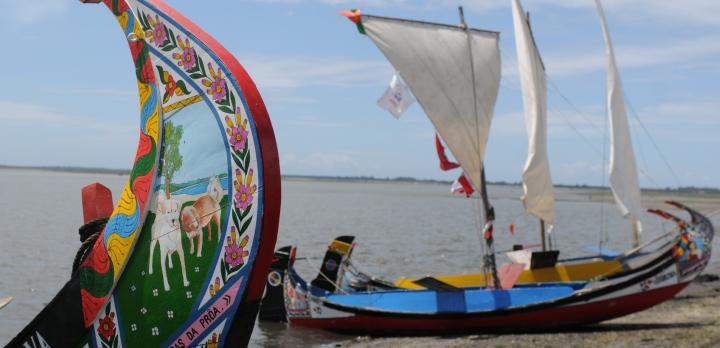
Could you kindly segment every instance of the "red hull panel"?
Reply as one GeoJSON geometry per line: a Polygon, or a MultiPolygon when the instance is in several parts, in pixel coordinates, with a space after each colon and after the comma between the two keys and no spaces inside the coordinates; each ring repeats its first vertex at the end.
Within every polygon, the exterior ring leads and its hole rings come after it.
{"type": "Polygon", "coordinates": [[[290,322],[295,325],[337,331],[375,333],[390,332],[394,333],[403,332],[435,332],[516,329],[530,329],[560,327],[595,323],[615,318],[646,309],[663,302],[671,298],[687,286],[687,282],[666,287],[596,302],[561,307],[557,307],[503,316],[486,316],[474,318],[450,319],[435,319],[430,316],[426,319],[414,318],[391,317],[379,315],[358,314],[350,317],[321,319],[317,318],[289,318],[290,322]]]}

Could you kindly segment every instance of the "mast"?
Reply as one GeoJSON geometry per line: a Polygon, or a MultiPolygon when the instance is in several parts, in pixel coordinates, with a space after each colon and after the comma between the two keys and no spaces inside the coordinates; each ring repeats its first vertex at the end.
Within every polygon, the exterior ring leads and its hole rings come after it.
{"type": "Polygon", "coordinates": [[[547,151],[547,94],[545,69],[531,30],[529,16],[523,10],[519,0],[512,0],[515,37],[518,60],[518,67],[522,91],[526,128],[528,136],[528,154],[523,173],[523,185],[524,193],[522,200],[526,211],[538,217],[540,221],[540,234],[542,242],[543,251],[547,251],[545,231],[545,224],[553,225],[555,220],[554,191],[550,173],[547,151]]]}
{"type": "MultiPolygon", "coordinates": [[[[540,224],[540,235],[541,239],[542,251],[547,251],[546,242],[546,237],[545,222],[542,217],[538,217],[540,224]]],[[[526,21],[528,30],[533,41],[533,45],[538,58],[539,58],[541,63],[542,63],[537,47],[532,30],[530,19],[530,13],[526,11],[526,21]]]]}
{"type": "Polygon", "coordinates": [[[631,217],[630,219],[632,230],[632,240],[633,244],[632,245],[634,249],[640,245],[639,232],[639,228],[640,222],[637,218],[631,217]]]}
{"type": "MultiPolygon", "coordinates": [[[[357,25],[360,33],[367,35],[393,66],[406,83],[438,133],[445,141],[447,148],[461,166],[468,181],[483,194],[487,193],[483,170],[484,156],[500,83],[501,65],[498,32],[466,27],[461,11],[462,26],[433,23],[396,18],[349,14],[348,18],[357,25]]],[[[495,265],[492,250],[492,207],[485,198],[483,215],[486,219],[483,248],[490,251],[487,266],[495,265]]],[[[493,266],[488,274],[497,274],[493,266]]],[[[495,280],[491,285],[500,284],[495,280]]]]}
{"type": "Polygon", "coordinates": [[[611,39],[600,0],[595,0],[601,26],[606,44],[606,52],[608,60],[607,104],[608,114],[611,129],[610,138],[610,157],[609,166],[610,186],[617,206],[623,216],[629,218],[632,227],[633,247],[639,246],[639,235],[641,228],[640,217],[642,212],[641,195],[637,167],[635,159],[627,114],[622,87],[611,39]]]}
{"type": "MultiPolygon", "coordinates": [[[[547,251],[546,242],[546,235],[545,222],[542,217],[538,217],[540,224],[540,235],[541,239],[542,251],[547,251]]],[[[533,40],[533,44],[536,50],[535,51],[542,64],[542,61],[537,48],[532,30],[530,19],[530,13],[526,11],[526,21],[527,25],[530,35],[533,40]]]]}
{"type": "MultiPolygon", "coordinates": [[[[497,271],[494,249],[493,227],[494,215],[494,209],[490,204],[487,192],[487,187],[484,166],[484,162],[481,160],[480,194],[483,205],[483,212],[485,224],[483,230],[483,236],[486,244],[486,248],[483,262],[484,274],[492,273],[493,282],[493,288],[500,289],[501,287],[497,271]]],[[[473,81],[473,100],[474,112],[477,118],[478,111],[477,108],[477,95],[475,79],[474,64],[472,45],[472,41],[468,32],[468,28],[465,21],[463,7],[458,7],[461,26],[467,35],[468,50],[470,57],[470,68],[473,81]]]]}

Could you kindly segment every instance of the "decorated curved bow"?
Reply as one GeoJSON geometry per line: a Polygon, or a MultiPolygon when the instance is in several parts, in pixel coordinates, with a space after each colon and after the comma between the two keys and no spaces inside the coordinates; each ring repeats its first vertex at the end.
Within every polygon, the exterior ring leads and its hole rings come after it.
{"type": "MultiPolygon", "coordinates": [[[[104,2],[119,23],[128,43],[134,62],[140,100],[140,140],[129,179],[105,228],[77,272],[46,308],[11,342],[9,346],[37,345],[41,340],[51,346],[81,346],[85,343],[98,347],[146,346],[245,345],[251,332],[274,248],[279,220],[280,198],[280,171],[275,138],[267,111],[255,84],[233,55],[205,32],[162,1],[156,0],[80,0],[92,3],[104,2]],[[205,135],[221,146],[213,148],[223,170],[201,182],[188,182],[181,191],[168,173],[182,165],[179,152],[203,142],[194,140],[205,135]],[[195,217],[203,222],[212,213],[213,222],[200,227],[198,253],[183,252],[191,238],[198,238],[186,226],[159,228],[159,194],[178,202],[173,218],[179,220],[191,215],[192,201],[210,202],[218,207],[195,217]],[[153,264],[152,252],[159,240],[163,275],[152,274],[153,264]],[[194,122],[204,117],[217,131],[192,131],[194,122]],[[207,187],[208,193],[189,191],[188,185],[207,187]],[[186,120],[185,136],[180,126],[178,118],[186,120]],[[169,250],[166,236],[174,236],[169,250]],[[219,192],[211,194],[211,185],[219,192]]],[[[185,163],[191,167],[203,166],[211,159],[201,157],[198,163],[185,163]]],[[[205,212],[208,208],[199,206],[197,211],[205,212]]]]}

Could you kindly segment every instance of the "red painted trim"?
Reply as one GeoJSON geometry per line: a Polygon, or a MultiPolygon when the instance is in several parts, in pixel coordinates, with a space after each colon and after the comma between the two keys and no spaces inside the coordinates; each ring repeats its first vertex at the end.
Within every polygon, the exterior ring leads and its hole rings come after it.
{"type": "Polygon", "coordinates": [[[557,327],[574,326],[604,321],[647,309],[671,298],[687,286],[687,282],[645,292],[641,292],[617,298],[572,306],[557,307],[536,311],[505,316],[455,319],[432,319],[388,317],[369,315],[358,315],[344,318],[322,319],[298,318],[289,318],[290,324],[326,330],[369,333],[398,332],[437,332],[470,331],[509,329],[523,329],[528,330],[557,327]]]}
{"type": "Polygon", "coordinates": [[[246,71],[233,55],[218,42],[199,27],[184,16],[161,0],[148,0],[157,8],[169,15],[206,45],[226,66],[236,79],[246,99],[255,125],[262,158],[263,180],[263,212],[261,230],[260,244],[248,282],[244,297],[243,302],[259,300],[262,296],[266,281],[266,277],[271,263],[276,241],[279,224],[281,192],[279,157],[273,128],[265,105],[255,84],[246,71]]]}

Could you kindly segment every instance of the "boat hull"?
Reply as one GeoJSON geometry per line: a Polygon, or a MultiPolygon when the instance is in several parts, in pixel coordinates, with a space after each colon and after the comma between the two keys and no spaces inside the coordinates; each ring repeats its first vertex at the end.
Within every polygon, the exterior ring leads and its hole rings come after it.
{"type": "Polygon", "coordinates": [[[526,285],[521,285],[508,290],[499,290],[472,288],[456,288],[429,290],[401,290],[348,293],[332,293],[309,286],[290,267],[284,282],[286,310],[290,324],[339,332],[375,335],[416,334],[439,334],[459,332],[481,333],[506,330],[519,331],[549,330],[596,323],[644,310],[670,299],[683,289],[702,272],[710,259],[714,228],[708,219],[691,209],[678,205],[690,213],[692,220],[682,224],[679,236],[671,243],[665,245],[653,252],[627,259],[624,263],[624,270],[602,278],[586,282],[526,285]],[[572,291],[558,291],[571,287],[572,291]]]}
{"type": "Polygon", "coordinates": [[[597,323],[644,310],[668,300],[684,289],[689,284],[685,282],[653,290],[600,301],[565,307],[559,307],[501,316],[485,316],[473,318],[448,316],[420,317],[388,316],[369,313],[356,314],[351,316],[325,319],[309,318],[290,318],[290,323],[295,325],[344,333],[363,334],[415,334],[461,332],[488,332],[508,330],[524,330],[531,331],[545,329],[555,329],[597,323]]]}

